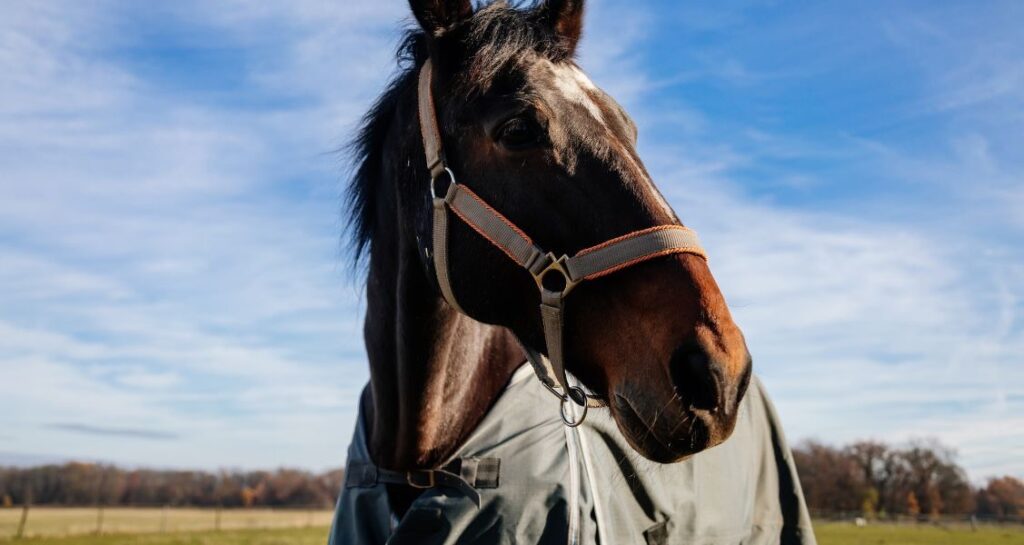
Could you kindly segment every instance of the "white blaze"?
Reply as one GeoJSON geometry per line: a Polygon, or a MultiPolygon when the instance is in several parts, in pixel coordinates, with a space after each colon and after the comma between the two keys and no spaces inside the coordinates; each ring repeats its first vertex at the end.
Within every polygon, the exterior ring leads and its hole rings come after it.
{"type": "Polygon", "coordinates": [[[605,124],[603,115],[599,107],[587,91],[597,91],[598,89],[588,77],[577,67],[567,64],[555,64],[545,60],[554,74],[554,82],[558,90],[566,100],[582,105],[601,125],[605,124]]]}
{"type": "MultiPolygon", "coordinates": [[[[589,78],[584,72],[574,65],[568,64],[555,64],[543,58],[541,63],[546,63],[554,75],[554,82],[559,92],[570,101],[582,105],[602,126],[607,126],[600,108],[591,95],[600,90],[589,78]]],[[[652,194],[665,213],[671,218],[676,218],[674,211],[661,193],[647,176],[641,176],[642,180],[640,182],[648,185],[652,194]]],[[[635,162],[632,157],[627,155],[625,159],[631,163],[635,162]]],[[[639,165],[635,165],[638,172],[642,172],[639,165]]]]}

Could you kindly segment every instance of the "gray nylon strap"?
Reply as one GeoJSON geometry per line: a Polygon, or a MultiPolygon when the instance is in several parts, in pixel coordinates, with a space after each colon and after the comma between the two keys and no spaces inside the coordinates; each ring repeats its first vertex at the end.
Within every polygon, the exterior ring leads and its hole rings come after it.
{"type": "Polygon", "coordinates": [[[566,268],[571,279],[576,282],[599,277],[648,259],[662,255],[681,253],[691,253],[706,257],[695,232],[683,226],[667,226],[642,231],[625,236],[590,250],[585,250],[566,260],[566,268]]]}
{"type": "Polygon", "coordinates": [[[345,483],[346,488],[362,488],[371,487],[381,484],[394,484],[426,489],[430,488],[443,487],[460,490],[480,507],[480,494],[477,489],[491,489],[499,487],[500,477],[500,458],[460,458],[439,469],[419,469],[407,471],[397,471],[380,468],[369,462],[355,463],[346,468],[345,483]]]}
{"type": "MultiPolygon", "coordinates": [[[[444,299],[457,311],[464,313],[453,293],[449,274],[448,257],[448,221],[447,204],[445,198],[433,198],[433,253],[435,265],[435,272],[440,290],[444,299]]],[[[449,193],[456,187],[454,183],[449,187],[449,193]]]]}
{"type": "MultiPolygon", "coordinates": [[[[555,374],[549,359],[539,352],[522,343],[517,336],[516,340],[526,355],[526,359],[530,364],[534,371],[536,376],[545,387],[558,397],[563,397],[563,394],[558,390],[559,382],[554,378],[555,374]]],[[[587,405],[591,408],[603,407],[607,405],[600,397],[591,393],[587,393],[587,405]]]]}
{"type": "Polygon", "coordinates": [[[453,184],[448,187],[450,197],[446,199],[454,212],[482,236],[500,249],[519,265],[528,268],[543,252],[533,244],[531,239],[523,233],[507,219],[488,205],[468,188],[453,184]]]}
{"type": "Polygon", "coordinates": [[[500,481],[500,458],[486,458],[470,457],[468,458],[461,458],[457,460],[459,467],[459,474],[461,478],[467,482],[472,484],[474,488],[483,489],[489,489],[498,488],[500,481]]]}
{"type": "Polygon", "coordinates": [[[440,132],[437,124],[436,111],[433,99],[432,84],[431,80],[433,71],[431,62],[428,58],[420,70],[418,81],[418,112],[421,135],[424,148],[427,166],[431,176],[431,180],[438,178],[444,171],[445,166],[440,132]]]}
{"type": "Polygon", "coordinates": [[[558,383],[554,378],[554,374],[549,361],[540,353],[522,342],[518,337],[515,338],[526,355],[526,359],[531,365],[536,375],[542,384],[550,390],[559,395],[554,389],[558,383]]]}
{"type": "Polygon", "coordinates": [[[564,364],[564,294],[560,292],[554,292],[547,290],[542,290],[542,301],[540,307],[541,316],[548,356],[554,376],[562,390],[565,396],[570,396],[571,389],[564,364]]]}

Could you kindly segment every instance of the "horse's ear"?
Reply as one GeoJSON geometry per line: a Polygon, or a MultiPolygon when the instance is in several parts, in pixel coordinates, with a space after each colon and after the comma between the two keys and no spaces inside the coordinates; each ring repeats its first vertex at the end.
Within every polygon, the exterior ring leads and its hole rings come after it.
{"type": "Polygon", "coordinates": [[[471,0],[409,0],[410,6],[415,17],[428,36],[436,36],[457,23],[470,17],[473,11],[471,0]]]}
{"type": "Polygon", "coordinates": [[[582,32],[584,5],[584,0],[546,0],[541,8],[544,15],[554,31],[560,38],[570,53],[574,52],[582,32]]]}

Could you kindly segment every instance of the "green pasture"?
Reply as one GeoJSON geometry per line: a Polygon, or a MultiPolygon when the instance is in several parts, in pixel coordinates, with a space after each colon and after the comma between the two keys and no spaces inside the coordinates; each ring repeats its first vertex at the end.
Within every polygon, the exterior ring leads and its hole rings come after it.
{"type": "Polygon", "coordinates": [[[1024,526],[1010,526],[980,525],[975,532],[966,524],[959,524],[942,526],[928,525],[917,525],[873,524],[863,527],[857,527],[850,523],[826,522],[816,522],[815,531],[820,545],[1024,545],[1024,526]]]}
{"type": "MultiPolygon", "coordinates": [[[[215,530],[218,516],[214,509],[105,509],[103,515],[103,534],[95,534],[98,514],[96,508],[33,508],[30,512],[25,538],[16,542],[33,545],[325,545],[331,516],[329,511],[276,510],[264,509],[223,509],[220,514],[220,530],[215,530]]],[[[819,522],[814,525],[820,545],[1024,545],[1024,526],[980,525],[975,532],[966,524],[943,525],[879,524],[857,527],[849,523],[819,522]]],[[[12,539],[21,515],[21,509],[0,509],[0,543],[15,543],[12,539]]]]}

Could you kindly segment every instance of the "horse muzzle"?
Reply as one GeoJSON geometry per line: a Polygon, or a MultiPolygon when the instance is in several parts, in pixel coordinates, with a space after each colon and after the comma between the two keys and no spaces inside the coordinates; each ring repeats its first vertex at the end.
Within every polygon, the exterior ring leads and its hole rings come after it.
{"type": "Polygon", "coordinates": [[[687,343],[675,351],[668,366],[668,377],[651,384],[640,384],[635,381],[619,385],[609,397],[609,406],[620,430],[637,452],[654,462],[671,463],[722,443],[730,436],[736,424],[740,404],[749,384],[752,369],[749,353],[743,350],[741,368],[736,370],[736,364],[725,363],[712,357],[695,343],[687,343]]]}

